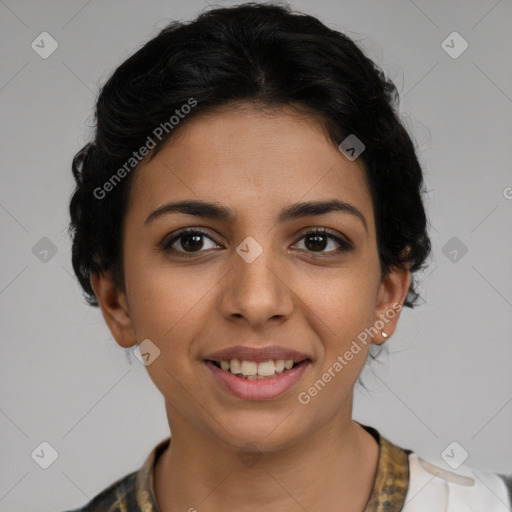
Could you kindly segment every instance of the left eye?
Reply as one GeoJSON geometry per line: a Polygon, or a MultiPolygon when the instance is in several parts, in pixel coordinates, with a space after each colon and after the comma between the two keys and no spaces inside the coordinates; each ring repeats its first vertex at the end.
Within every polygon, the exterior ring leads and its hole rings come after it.
{"type": "Polygon", "coordinates": [[[339,252],[350,249],[351,245],[346,241],[339,237],[324,230],[315,230],[307,233],[302,236],[299,241],[304,241],[304,245],[309,252],[339,252]],[[339,247],[332,250],[324,250],[329,246],[329,241],[337,243],[339,247]]]}

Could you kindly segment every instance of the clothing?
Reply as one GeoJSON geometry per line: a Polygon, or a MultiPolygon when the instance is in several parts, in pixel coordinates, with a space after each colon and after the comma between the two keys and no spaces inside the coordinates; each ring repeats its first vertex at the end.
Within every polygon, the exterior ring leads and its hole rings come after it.
{"type": "MultiPolygon", "coordinates": [[[[432,465],[420,458],[410,450],[398,447],[380,435],[377,430],[368,426],[362,425],[379,443],[379,456],[376,477],[370,499],[364,512],[509,512],[512,501],[512,475],[507,477],[482,470],[459,469],[455,473],[432,465]]],[[[168,437],[155,446],[139,470],[131,473],[113,483],[84,506],[69,512],[160,512],[156,501],[153,482],[154,470],[158,458],[168,446],[172,438],[168,437]]]]}

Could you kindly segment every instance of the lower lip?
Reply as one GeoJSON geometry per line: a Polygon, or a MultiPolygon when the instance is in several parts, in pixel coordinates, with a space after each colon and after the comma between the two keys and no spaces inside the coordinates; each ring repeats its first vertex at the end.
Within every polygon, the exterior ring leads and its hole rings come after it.
{"type": "Polygon", "coordinates": [[[269,400],[277,398],[285,393],[293,387],[299,380],[310,363],[310,360],[305,360],[291,369],[286,371],[281,374],[271,378],[250,380],[238,377],[231,373],[215,366],[211,361],[206,361],[206,365],[213,374],[215,378],[235,396],[241,399],[248,400],[269,400]]]}

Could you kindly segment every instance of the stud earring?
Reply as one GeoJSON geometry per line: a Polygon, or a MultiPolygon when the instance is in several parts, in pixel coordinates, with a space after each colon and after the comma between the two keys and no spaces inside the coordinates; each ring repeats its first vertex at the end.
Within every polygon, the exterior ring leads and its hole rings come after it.
{"type": "Polygon", "coordinates": [[[387,334],[383,331],[381,333],[383,338],[388,338],[389,335],[387,334]]]}

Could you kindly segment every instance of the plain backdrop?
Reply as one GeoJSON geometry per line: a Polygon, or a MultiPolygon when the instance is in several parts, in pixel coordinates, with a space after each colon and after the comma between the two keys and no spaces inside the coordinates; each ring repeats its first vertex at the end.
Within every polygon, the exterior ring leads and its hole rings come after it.
{"type": "MultiPolygon", "coordinates": [[[[169,434],[163,400],[137,359],[114,343],[99,310],[86,306],[71,269],[67,207],[73,184],[70,167],[73,156],[89,138],[96,92],[116,67],[171,20],[191,20],[208,4],[199,0],[0,1],[1,70],[0,79],[1,125],[1,171],[0,218],[2,233],[2,261],[0,279],[1,344],[0,376],[0,511],[50,512],[80,506],[117,479],[139,468],[153,446],[169,434]],[[44,59],[32,46],[46,31],[58,44],[56,51],[44,59]],[[40,452],[43,441],[50,444],[58,457],[50,467],[42,469],[32,454],[40,452]]],[[[313,15],[356,40],[395,82],[401,95],[400,114],[416,143],[425,174],[433,250],[429,268],[421,276],[422,305],[413,310],[404,309],[397,333],[389,340],[389,354],[365,368],[362,378],[368,389],[357,388],[354,419],[377,428],[386,438],[450,470],[440,455],[454,441],[468,453],[467,465],[512,473],[512,147],[512,69],[510,63],[512,4],[510,0],[406,1],[291,1],[294,8],[313,15]]]]}

